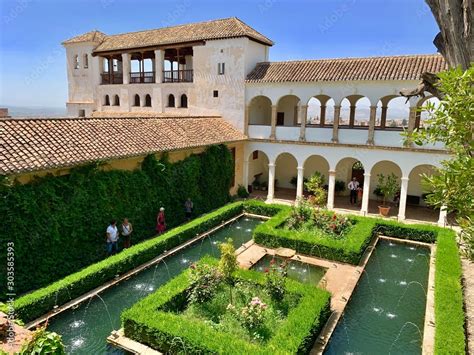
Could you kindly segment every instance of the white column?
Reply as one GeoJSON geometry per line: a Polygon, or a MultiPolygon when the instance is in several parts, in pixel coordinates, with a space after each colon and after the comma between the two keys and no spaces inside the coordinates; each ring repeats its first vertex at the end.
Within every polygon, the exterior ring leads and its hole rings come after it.
{"type": "Polygon", "coordinates": [[[122,66],[123,74],[122,72],[123,78],[123,84],[129,84],[130,72],[130,59],[131,57],[129,53],[122,53],[122,66]]]}
{"type": "Polygon", "coordinates": [[[243,164],[243,180],[242,178],[243,186],[246,188],[244,189],[248,189],[248,176],[249,166],[249,162],[248,158],[245,158],[243,164]]]}
{"type": "Polygon", "coordinates": [[[369,173],[364,173],[364,178],[363,193],[362,198],[361,209],[360,213],[363,215],[367,215],[368,214],[369,202],[370,188],[370,184],[371,174],[369,173]]]}
{"type": "Polygon", "coordinates": [[[297,182],[296,193],[296,197],[297,203],[303,196],[303,191],[304,171],[304,167],[298,166],[297,169],[297,182]]]}
{"type": "Polygon", "coordinates": [[[447,210],[445,205],[441,206],[439,216],[438,223],[437,221],[438,226],[443,227],[445,227],[447,223],[447,210]]]}
{"type": "Polygon", "coordinates": [[[331,210],[332,209],[334,208],[334,201],[335,189],[336,171],[332,170],[329,170],[328,187],[328,193],[327,208],[331,210]]]}
{"type": "Polygon", "coordinates": [[[409,178],[407,177],[402,177],[401,180],[401,187],[399,205],[398,220],[403,220],[405,219],[406,205],[407,198],[408,184],[409,178]]]}
{"type": "Polygon", "coordinates": [[[155,73],[155,83],[162,83],[163,81],[163,75],[164,55],[164,51],[162,50],[156,50],[154,51],[155,57],[155,69],[154,67],[155,73]]]}
{"type": "Polygon", "coordinates": [[[275,168],[275,164],[271,162],[268,165],[269,170],[268,181],[268,187],[267,202],[273,202],[274,194],[274,188],[275,168]]]}
{"type": "Polygon", "coordinates": [[[306,105],[299,105],[298,108],[298,114],[300,122],[300,133],[299,140],[301,141],[305,141],[305,134],[307,115],[307,110],[308,106],[306,105]]]}
{"type": "Polygon", "coordinates": [[[277,114],[277,107],[276,105],[272,105],[271,108],[271,132],[270,139],[272,139],[272,140],[276,138],[276,132],[277,114]]]}

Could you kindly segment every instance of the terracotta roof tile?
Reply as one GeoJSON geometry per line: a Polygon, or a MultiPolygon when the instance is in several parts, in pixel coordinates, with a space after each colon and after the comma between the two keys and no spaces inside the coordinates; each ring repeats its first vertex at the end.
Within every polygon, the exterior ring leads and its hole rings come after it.
{"type": "Polygon", "coordinates": [[[265,62],[259,63],[247,77],[246,82],[251,83],[292,82],[342,81],[361,80],[418,80],[423,72],[431,72],[436,73],[445,70],[447,66],[442,56],[437,54],[431,55],[416,55],[381,57],[352,58],[310,60],[278,62],[265,62]]]}
{"type": "Polygon", "coordinates": [[[245,136],[222,118],[216,117],[196,117],[174,118],[100,118],[8,119],[0,120],[0,174],[5,175],[52,168],[68,167],[92,161],[113,159],[144,155],[149,153],[192,148],[215,144],[246,140],[245,136]]]}
{"type": "Polygon", "coordinates": [[[107,36],[107,35],[99,31],[95,30],[74,37],[67,40],[61,43],[66,44],[84,42],[93,42],[102,43],[102,42],[107,36]]]}
{"type": "MultiPolygon", "coordinates": [[[[221,39],[241,37],[247,37],[258,42],[268,45],[273,45],[272,41],[236,17],[181,25],[156,29],[134,32],[112,35],[103,35],[94,51],[95,53],[111,51],[165,45],[182,43],[205,40],[221,39]]],[[[83,41],[90,39],[92,31],[91,32],[72,38],[63,42],[63,44],[73,43],[83,41]]]]}

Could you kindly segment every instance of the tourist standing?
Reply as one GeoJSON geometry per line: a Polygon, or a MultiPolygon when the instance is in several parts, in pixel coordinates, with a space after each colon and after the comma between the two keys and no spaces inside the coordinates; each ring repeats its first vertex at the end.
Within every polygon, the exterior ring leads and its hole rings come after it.
{"type": "Polygon", "coordinates": [[[357,204],[357,193],[359,186],[359,182],[358,182],[356,177],[353,177],[352,181],[350,181],[348,185],[348,189],[350,190],[350,201],[351,205],[353,204],[357,204]]]}
{"type": "Polygon", "coordinates": [[[116,220],[112,220],[106,231],[107,251],[108,255],[116,254],[114,253],[118,252],[118,241],[119,237],[118,232],[116,225],[116,220]]]}
{"type": "Polygon", "coordinates": [[[164,210],[166,210],[162,207],[161,207],[157,217],[157,221],[156,230],[158,234],[162,234],[166,229],[166,224],[164,210]]]}
{"type": "Polygon", "coordinates": [[[185,203],[185,212],[186,218],[189,222],[190,218],[191,220],[193,208],[193,204],[192,200],[188,197],[185,203]]]}
{"type": "Polygon", "coordinates": [[[131,223],[129,222],[128,218],[124,218],[122,225],[122,235],[124,238],[124,248],[129,248],[131,244],[131,235],[133,231],[133,227],[131,223]]]}

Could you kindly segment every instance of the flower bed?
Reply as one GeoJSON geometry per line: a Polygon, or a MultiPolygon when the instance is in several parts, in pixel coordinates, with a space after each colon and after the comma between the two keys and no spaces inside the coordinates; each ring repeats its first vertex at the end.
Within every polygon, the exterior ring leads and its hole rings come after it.
{"type": "MultiPolygon", "coordinates": [[[[254,354],[283,353],[308,353],[312,346],[315,338],[329,316],[329,305],[330,297],[329,292],[290,280],[286,280],[286,292],[280,302],[266,291],[265,275],[253,271],[239,270],[234,274],[233,301],[229,307],[229,289],[222,284],[212,293],[212,297],[205,296],[200,302],[189,303],[189,294],[193,292],[191,271],[187,270],[154,293],[136,304],[122,314],[122,322],[126,336],[166,353],[218,353],[235,354],[250,353],[254,354]]],[[[215,261],[206,258],[206,263],[216,265],[215,261]]]]}

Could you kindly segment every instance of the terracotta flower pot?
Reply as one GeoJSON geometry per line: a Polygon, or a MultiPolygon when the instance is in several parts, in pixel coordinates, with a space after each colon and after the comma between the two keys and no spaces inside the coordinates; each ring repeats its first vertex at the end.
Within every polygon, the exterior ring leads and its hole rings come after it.
{"type": "Polygon", "coordinates": [[[388,216],[390,210],[390,206],[378,206],[379,210],[379,213],[383,216],[388,216]]]}

